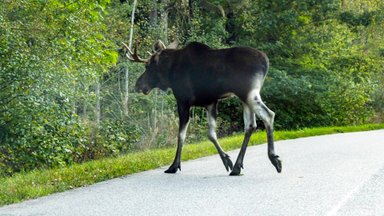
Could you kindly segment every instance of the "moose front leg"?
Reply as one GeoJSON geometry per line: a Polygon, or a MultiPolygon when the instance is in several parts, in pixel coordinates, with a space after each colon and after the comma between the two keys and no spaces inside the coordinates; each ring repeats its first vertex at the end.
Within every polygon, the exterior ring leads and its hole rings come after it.
{"type": "Polygon", "coordinates": [[[189,116],[190,106],[183,104],[179,104],[178,102],[179,125],[178,140],[176,153],[175,158],[172,164],[165,172],[166,173],[176,173],[178,168],[181,172],[181,165],[180,167],[181,157],[181,153],[184,141],[185,141],[189,120],[189,116]]]}

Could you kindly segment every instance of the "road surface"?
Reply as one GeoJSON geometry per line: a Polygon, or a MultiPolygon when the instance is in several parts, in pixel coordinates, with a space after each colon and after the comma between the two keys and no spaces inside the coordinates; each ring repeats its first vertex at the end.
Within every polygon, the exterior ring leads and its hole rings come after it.
{"type": "MultiPolygon", "coordinates": [[[[267,151],[266,144],[248,148],[245,158],[243,176],[228,176],[218,155],[213,156],[182,163],[182,171],[174,175],[162,173],[167,167],[136,174],[61,193],[0,208],[0,215],[31,215],[35,216],[68,215],[136,215],[154,215],[158,216],[167,215],[242,215],[323,215],[327,216],[336,215],[352,215],[356,216],[377,215],[384,215],[384,130],[350,133],[303,138],[276,142],[276,150],[283,162],[283,173],[278,174],[267,158],[267,151]]],[[[239,151],[229,152],[234,162],[239,151]]]]}

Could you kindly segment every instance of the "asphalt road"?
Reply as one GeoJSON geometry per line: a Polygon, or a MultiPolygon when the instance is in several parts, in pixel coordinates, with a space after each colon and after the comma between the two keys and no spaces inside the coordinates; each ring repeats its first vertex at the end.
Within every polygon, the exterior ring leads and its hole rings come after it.
{"type": "MultiPolygon", "coordinates": [[[[167,215],[261,215],[351,215],[355,216],[384,215],[384,130],[330,135],[276,142],[276,150],[283,162],[283,173],[278,174],[267,158],[267,151],[266,144],[248,148],[245,158],[243,176],[228,176],[218,155],[182,163],[182,171],[174,175],[162,173],[166,167],[159,169],[136,174],[57,194],[0,208],[0,215],[32,215],[36,216],[47,215],[154,215],[158,216],[167,215]]],[[[238,151],[229,152],[234,162],[238,151]]]]}

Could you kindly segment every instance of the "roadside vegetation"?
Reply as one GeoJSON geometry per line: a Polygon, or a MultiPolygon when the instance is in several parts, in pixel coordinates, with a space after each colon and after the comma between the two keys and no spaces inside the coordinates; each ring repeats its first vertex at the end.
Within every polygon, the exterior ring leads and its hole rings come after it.
{"type": "MultiPolygon", "coordinates": [[[[170,164],[173,159],[175,149],[170,147],[130,153],[116,157],[91,161],[80,164],[76,164],[66,167],[52,169],[38,170],[26,173],[18,173],[11,177],[0,178],[0,206],[35,198],[67,190],[92,184],[98,182],[135,173],[156,168],[170,164]]],[[[310,136],[361,131],[380,129],[384,129],[384,124],[371,124],[367,125],[344,127],[323,127],[290,131],[275,131],[275,140],[284,140],[310,136]]],[[[217,154],[216,150],[210,141],[204,141],[202,142],[189,144],[184,147],[182,157],[183,161],[195,159],[205,156],[217,154]]],[[[226,151],[235,149],[240,147],[243,137],[242,133],[237,135],[231,136],[218,140],[226,151]]],[[[258,145],[266,142],[265,131],[259,131],[251,136],[250,145],[258,145]]],[[[225,171],[223,167],[217,167],[223,169],[223,175],[225,175],[225,171]]]]}
{"type": "MultiPolygon", "coordinates": [[[[127,61],[120,42],[125,42],[132,47],[136,39],[139,43],[139,55],[146,56],[154,42],[160,39],[167,44],[177,39],[182,47],[192,41],[202,42],[214,48],[221,48],[237,46],[250,46],[265,52],[270,58],[270,68],[261,94],[266,104],[276,113],[275,124],[276,133],[276,139],[282,139],[340,131],[381,127],[384,120],[384,10],[384,0],[322,0],[96,0],[0,0],[0,199],[2,204],[15,202],[103,180],[169,164],[174,155],[178,124],[175,102],[171,91],[153,91],[147,96],[133,92],[135,81],[144,70],[144,66],[127,61]],[[375,123],[379,125],[365,126],[355,126],[375,123]]],[[[223,147],[229,150],[239,146],[241,136],[232,136],[243,131],[242,105],[234,97],[219,102],[218,134],[222,139],[223,147]]],[[[204,108],[193,108],[186,141],[190,143],[197,143],[205,139],[207,122],[204,108]]],[[[183,152],[184,160],[206,155],[215,152],[210,143],[190,144],[183,152]]],[[[264,142],[263,134],[254,135],[254,144],[264,142]]],[[[257,124],[263,129],[262,121],[257,124]]]]}

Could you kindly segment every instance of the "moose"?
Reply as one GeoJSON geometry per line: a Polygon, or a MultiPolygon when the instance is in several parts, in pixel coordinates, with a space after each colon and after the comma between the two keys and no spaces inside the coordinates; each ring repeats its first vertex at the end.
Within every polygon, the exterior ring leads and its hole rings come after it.
{"type": "Polygon", "coordinates": [[[266,128],[268,147],[268,157],[279,174],[282,169],[282,164],[274,150],[273,125],[275,113],[268,108],[263,102],[260,94],[269,66],[268,57],[261,51],[248,47],[237,47],[222,49],[215,49],[198,42],[192,42],[181,49],[177,49],[177,43],[173,43],[167,47],[160,40],[153,45],[154,52],[147,60],[137,56],[137,42],[133,52],[125,43],[126,55],[131,61],[145,63],[145,71],[138,79],[136,83],[136,91],[149,94],[152,89],[157,88],[164,90],[171,89],[177,102],[177,109],[179,117],[179,128],[176,154],[173,162],[164,173],[176,173],[178,169],[181,170],[181,154],[189,121],[191,106],[198,106],[203,107],[207,110],[208,130],[208,138],[215,146],[227,171],[231,170],[230,175],[240,175],[247,146],[252,133],[256,130],[256,115],[262,120],[266,128]],[[243,107],[243,116],[245,133],[243,142],[238,156],[234,166],[229,156],[220,146],[216,134],[216,123],[218,100],[234,95],[242,101],[243,107]]]}

